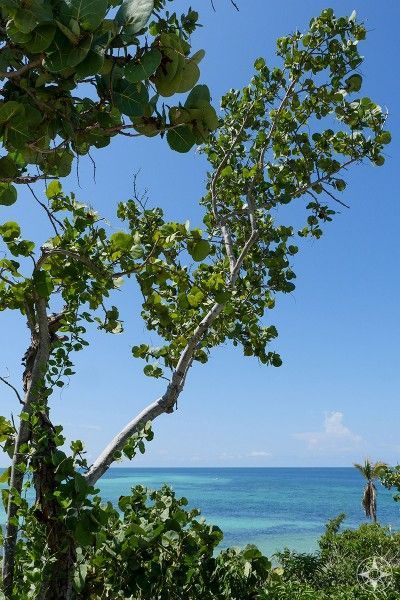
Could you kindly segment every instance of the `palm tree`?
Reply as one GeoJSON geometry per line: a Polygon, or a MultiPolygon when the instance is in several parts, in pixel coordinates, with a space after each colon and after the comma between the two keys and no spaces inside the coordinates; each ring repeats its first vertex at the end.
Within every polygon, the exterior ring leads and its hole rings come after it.
{"type": "Polygon", "coordinates": [[[365,459],[364,464],[355,463],[354,467],[360,472],[367,482],[365,486],[362,501],[362,505],[364,509],[366,516],[376,522],[377,518],[376,488],[374,482],[380,475],[382,471],[387,465],[383,462],[372,463],[369,459],[365,459]]]}

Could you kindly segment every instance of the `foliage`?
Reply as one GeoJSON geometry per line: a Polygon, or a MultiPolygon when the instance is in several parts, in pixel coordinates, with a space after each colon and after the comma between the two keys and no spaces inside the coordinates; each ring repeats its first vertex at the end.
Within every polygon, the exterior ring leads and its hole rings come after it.
{"type": "MultiPolygon", "coordinates": [[[[208,524],[201,518],[199,510],[186,508],[187,502],[185,498],[177,499],[172,490],[166,486],[155,493],[137,485],[129,496],[119,497],[118,510],[110,503],[102,506],[97,495],[92,500],[97,512],[91,512],[90,517],[81,518],[80,523],[87,522],[88,528],[85,533],[80,529],[78,534],[77,563],[74,578],[74,587],[77,599],[87,600],[127,598],[161,600],[186,598],[196,600],[215,598],[235,600],[252,600],[257,590],[276,577],[269,560],[254,546],[247,546],[243,550],[231,549],[223,551],[216,556],[215,552],[223,536],[219,528],[208,524]]],[[[36,521],[32,520],[26,532],[27,538],[19,543],[17,588],[15,598],[22,600],[34,597],[36,587],[45,574],[43,570],[43,555],[47,561],[45,539],[36,521]]]]}
{"type": "Polygon", "coordinates": [[[198,13],[191,9],[179,17],[175,13],[163,12],[170,0],[92,0],[86,3],[79,0],[35,0],[27,4],[16,0],[4,0],[0,10],[0,78],[3,82],[0,106],[0,147],[3,151],[0,161],[0,204],[11,205],[17,196],[13,183],[31,182],[43,177],[64,177],[70,172],[74,156],[85,155],[93,148],[103,148],[116,134],[153,136],[167,131],[170,146],[179,151],[187,151],[196,143],[201,143],[217,125],[216,113],[208,101],[203,98],[200,104],[193,100],[184,110],[179,104],[166,110],[162,98],[190,91],[196,84],[200,76],[198,64],[204,55],[202,49],[191,56],[190,36],[198,26],[198,13]],[[192,143],[186,138],[185,147],[176,142],[182,129],[191,134],[192,143]],[[31,172],[34,165],[40,175],[31,172]]]}
{"type": "MultiPolygon", "coordinates": [[[[400,535],[376,524],[364,524],[356,530],[338,531],[345,515],[340,515],[328,523],[325,534],[320,539],[318,553],[308,555],[286,550],[275,555],[280,567],[273,568],[270,561],[254,546],[250,545],[241,550],[232,548],[220,551],[218,547],[223,537],[220,529],[207,523],[196,509],[188,509],[186,498],[177,498],[168,485],[155,492],[137,485],[129,495],[120,497],[117,508],[110,503],[103,505],[97,495],[92,498],[94,510],[78,521],[87,524],[86,532],[81,526],[76,535],[78,542],[74,586],[77,600],[119,599],[150,600],[212,600],[371,600],[371,590],[361,585],[357,578],[360,562],[373,556],[383,556],[392,567],[396,585],[385,591],[384,599],[395,600],[400,592],[400,579],[397,566],[400,546],[400,535]]],[[[26,538],[18,544],[18,574],[15,598],[22,600],[35,597],[35,590],[45,574],[46,544],[42,529],[31,515],[24,534],[26,538]]],[[[377,590],[375,598],[382,598],[377,590]]]]}
{"type": "Polygon", "coordinates": [[[379,476],[382,483],[388,490],[393,488],[397,489],[399,493],[396,493],[394,496],[395,501],[400,501],[400,465],[395,465],[397,466],[391,467],[387,466],[381,471],[379,476]]]}
{"type": "MultiPolygon", "coordinates": [[[[4,51],[12,68],[3,74],[6,98],[0,108],[6,165],[11,165],[0,196],[6,206],[16,199],[11,183],[32,180],[23,176],[27,164],[38,164],[44,175],[61,176],[69,172],[73,152],[80,154],[108,142],[110,135],[125,128],[122,115],[129,117],[132,125],[148,136],[165,129],[170,146],[181,152],[206,139],[202,149],[211,167],[203,199],[203,227],[165,220],[161,207],[149,208],[134,188],[133,198],[117,206],[121,229],[111,233],[96,211],[78,202],[73,194],[65,194],[58,179],[50,182],[44,191],[31,191],[48,218],[51,233],[47,241],[26,238],[17,222],[7,220],[0,225],[3,255],[0,261],[0,310],[17,311],[28,324],[32,341],[24,357],[23,409],[18,427],[4,417],[0,424],[0,439],[13,461],[4,495],[8,516],[4,556],[4,584],[8,596],[12,593],[15,545],[19,527],[25,535],[17,542],[17,577],[40,589],[40,597],[67,598],[81,558],[80,548],[93,549],[109,540],[108,525],[122,528],[118,535],[130,537],[133,514],[129,507],[121,524],[111,507],[105,514],[94,494],[95,483],[116,459],[145,451],[144,441],[152,438],[148,422],[175,409],[193,362],[206,363],[213,348],[228,341],[265,364],[281,366],[281,358],[271,345],[278,333],[269,316],[279,295],[295,290],[292,259],[304,237],[320,238],[324,224],[331,221],[346,185],[344,177],[350,165],[367,160],[378,166],[384,164],[383,151],[391,136],[384,128],[387,115],[370,99],[357,95],[361,87],[359,43],[365,36],[365,29],[354,16],[337,18],[329,8],[312,20],[306,34],[296,32],[277,41],[278,67],[270,68],[261,57],[255,63],[255,73],[248,87],[225,94],[218,131],[210,134],[218,124],[207,86],[197,84],[199,53],[190,58],[188,37],[198,23],[192,10],[178,22],[175,14],[158,19],[148,27],[154,41],[140,48],[139,38],[154,6],[150,0],[127,0],[107,19],[109,5],[101,0],[89,3],[34,1],[30,10],[22,14],[13,0],[2,4],[3,19],[7,18],[4,51]],[[157,378],[169,377],[164,393],[129,422],[90,466],[85,463],[82,441],[73,442],[70,452],[62,450],[62,427],[51,423],[50,397],[74,372],[74,353],[88,347],[87,334],[92,325],[114,335],[123,330],[123,317],[114,303],[115,293],[127,278],[134,278],[142,294],[141,315],[148,330],[157,334],[161,345],[153,347],[143,341],[132,348],[133,357],[145,360],[144,375],[157,378]],[[148,95],[149,79],[165,97],[191,90],[183,105],[170,108],[168,117],[148,95]],[[306,197],[301,228],[281,223],[288,204],[297,204],[306,197]],[[36,493],[36,503],[30,508],[23,497],[22,481],[27,473],[36,493]],[[34,54],[38,30],[55,31],[48,45],[34,54]],[[95,100],[79,95],[88,76],[95,89],[95,100]],[[114,50],[135,46],[135,58],[115,56],[114,50]],[[95,44],[101,44],[102,67],[94,60],[95,44]],[[18,132],[28,126],[30,133],[21,137],[18,132]],[[32,149],[30,135],[34,129],[36,142],[32,149]],[[57,137],[61,145],[49,148],[57,137]]],[[[248,549],[245,554],[229,551],[215,569],[227,595],[245,597],[242,573],[256,583],[268,565],[255,549],[248,549]]],[[[105,545],[99,557],[87,555],[92,565],[102,562],[105,545]]],[[[110,573],[110,586],[128,585],[110,573]]],[[[165,562],[164,547],[156,546],[156,555],[165,562]]],[[[128,544],[121,560],[130,560],[128,544]]],[[[191,528],[190,515],[183,520],[191,528]]],[[[152,518],[160,521],[156,508],[152,518]]],[[[157,10],[166,4],[159,0],[157,10]]]]}
{"type": "Polygon", "coordinates": [[[400,552],[400,533],[392,533],[389,528],[374,524],[364,524],[355,530],[347,529],[343,531],[338,531],[346,515],[342,514],[328,523],[324,534],[319,541],[319,551],[314,554],[300,554],[292,551],[286,550],[277,554],[277,560],[284,570],[282,580],[271,598],[312,598],[319,599],[370,598],[373,590],[367,586],[362,586],[357,576],[363,561],[375,556],[384,559],[392,570],[393,580],[394,585],[387,590],[385,598],[396,598],[400,590],[400,572],[398,567],[400,552]]]}

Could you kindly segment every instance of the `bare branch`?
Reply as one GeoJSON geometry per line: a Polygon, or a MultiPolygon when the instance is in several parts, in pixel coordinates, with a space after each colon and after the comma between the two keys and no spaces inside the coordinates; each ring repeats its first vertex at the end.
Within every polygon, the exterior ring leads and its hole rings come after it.
{"type": "Polygon", "coordinates": [[[43,56],[41,54],[38,58],[31,62],[24,65],[19,69],[14,71],[10,71],[6,72],[0,71],[0,78],[2,79],[6,78],[11,79],[18,78],[28,71],[42,65],[43,60],[43,56]]]}
{"type": "Polygon", "coordinates": [[[28,184],[33,183],[39,180],[46,180],[59,179],[55,176],[49,176],[45,174],[39,174],[37,175],[31,175],[16,177],[0,178],[0,183],[23,184],[28,184]]]}
{"type": "Polygon", "coordinates": [[[57,223],[64,231],[65,228],[62,222],[57,219],[51,212],[46,205],[46,204],[39,200],[39,199],[31,186],[28,183],[28,187],[31,193],[36,201],[45,211],[55,232],[58,237],[59,233],[55,224],[57,223]]]}
{"type": "Polygon", "coordinates": [[[24,403],[17,389],[11,384],[7,381],[7,379],[1,376],[0,377],[0,381],[1,381],[6,385],[13,390],[17,397],[19,402],[23,405],[24,403]]]}

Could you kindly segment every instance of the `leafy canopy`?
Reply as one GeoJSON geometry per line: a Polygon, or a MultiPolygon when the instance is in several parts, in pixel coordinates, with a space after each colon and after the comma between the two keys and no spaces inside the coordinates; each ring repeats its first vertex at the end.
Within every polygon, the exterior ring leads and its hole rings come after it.
{"type": "Polygon", "coordinates": [[[64,177],[70,173],[74,156],[85,155],[93,148],[103,148],[116,134],[153,136],[167,132],[167,141],[174,150],[185,153],[196,143],[202,143],[217,124],[217,116],[210,103],[209,94],[198,99],[195,92],[183,110],[181,103],[166,109],[163,98],[188,92],[195,87],[200,75],[198,64],[205,54],[201,49],[191,56],[190,35],[198,25],[198,14],[191,9],[180,17],[168,12],[162,16],[167,0],[62,0],[36,0],[26,3],[15,0],[3,0],[0,9],[0,78],[2,82],[0,108],[0,204],[10,205],[15,202],[17,195],[14,183],[32,182],[41,177],[64,177]]]}

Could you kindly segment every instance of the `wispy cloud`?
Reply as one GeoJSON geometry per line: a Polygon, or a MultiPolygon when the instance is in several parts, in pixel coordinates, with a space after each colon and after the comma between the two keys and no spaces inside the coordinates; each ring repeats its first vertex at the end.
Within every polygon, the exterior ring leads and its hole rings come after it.
{"type": "Polygon", "coordinates": [[[270,452],[262,451],[252,451],[247,455],[248,457],[257,458],[267,457],[271,456],[271,454],[270,452]]]}
{"type": "Polygon", "coordinates": [[[272,453],[262,450],[254,450],[247,453],[239,454],[224,452],[219,455],[219,459],[224,460],[245,460],[250,458],[255,459],[270,457],[272,453]]]}
{"type": "Polygon", "coordinates": [[[341,451],[350,451],[362,441],[362,437],[349,429],[343,422],[344,416],[342,412],[337,411],[326,414],[324,421],[322,431],[295,433],[294,437],[299,440],[305,441],[310,449],[332,449],[336,447],[341,451]]]}

